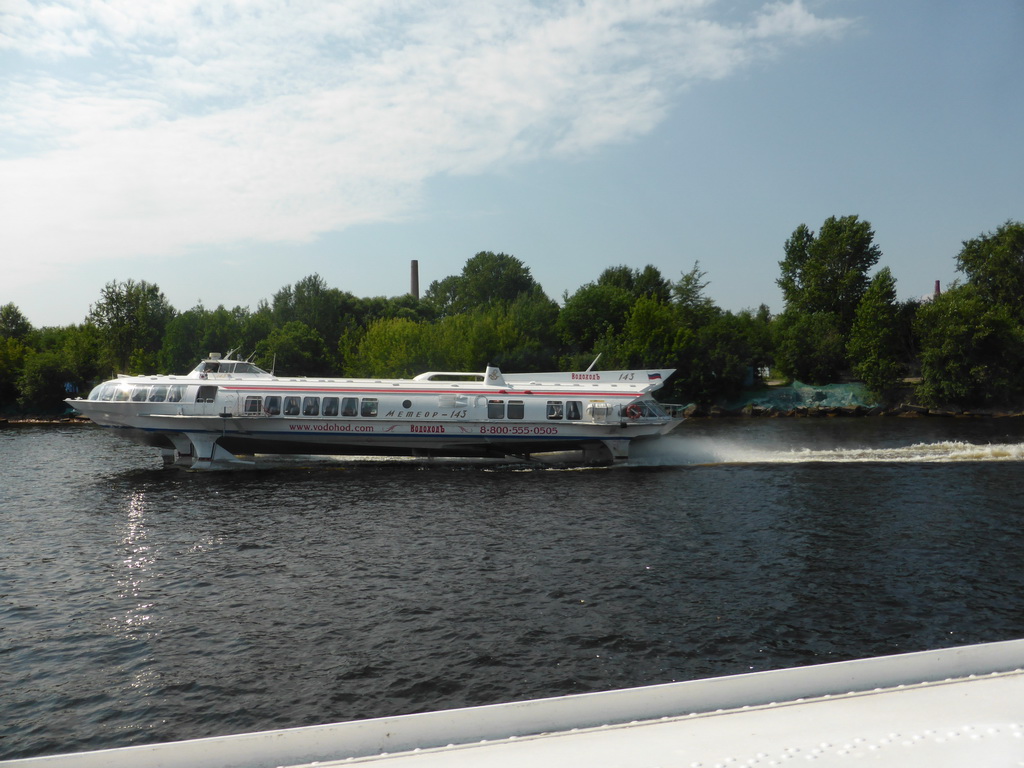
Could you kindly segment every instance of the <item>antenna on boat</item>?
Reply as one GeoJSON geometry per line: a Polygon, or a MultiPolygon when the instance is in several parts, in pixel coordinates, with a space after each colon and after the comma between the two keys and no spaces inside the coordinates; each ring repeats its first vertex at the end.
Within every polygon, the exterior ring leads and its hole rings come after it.
{"type": "Polygon", "coordinates": [[[271,369],[270,372],[273,376],[276,368],[276,352],[273,357],[271,369]]]}
{"type": "Polygon", "coordinates": [[[235,348],[229,349],[225,357],[229,360],[231,359],[238,348],[237,347],[235,348]]]}
{"type": "Polygon", "coordinates": [[[603,353],[598,353],[598,355],[597,356],[586,370],[588,372],[592,370],[600,358],[603,353]]]}

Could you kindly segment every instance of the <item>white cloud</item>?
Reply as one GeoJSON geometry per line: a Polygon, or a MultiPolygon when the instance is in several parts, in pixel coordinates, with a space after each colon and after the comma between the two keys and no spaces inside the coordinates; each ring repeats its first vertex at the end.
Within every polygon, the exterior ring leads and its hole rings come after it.
{"type": "Polygon", "coordinates": [[[770,3],[727,25],[714,15],[719,6],[704,0],[567,0],[535,5],[527,0],[365,3],[280,2],[89,0],[32,3],[11,1],[0,22],[0,47],[19,64],[0,91],[0,250],[32,263],[57,265],[105,257],[169,257],[193,245],[245,241],[304,241],[351,224],[400,218],[416,206],[421,183],[437,174],[477,174],[526,159],[587,152],[649,132],[661,119],[674,94],[696,80],[727,76],[753,59],[804,39],[841,33],[847,21],[815,17],[800,0],[770,3]]]}

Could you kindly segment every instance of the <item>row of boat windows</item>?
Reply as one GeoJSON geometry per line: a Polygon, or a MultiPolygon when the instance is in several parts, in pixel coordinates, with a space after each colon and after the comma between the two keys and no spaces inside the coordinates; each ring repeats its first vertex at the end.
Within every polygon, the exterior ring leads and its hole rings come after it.
{"type": "Polygon", "coordinates": [[[244,413],[251,416],[264,415],[307,416],[376,417],[378,413],[378,398],[372,398],[296,396],[274,396],[247,396],[244,405],[244,413]]]}
{"type": "MultiPolygon", "coordinates": [[[[297,396],[274,396],[247,396],[244,403],[243,414],[251,416],[287,416],[364,417],[377,417],[379,410],[379,402],[377,398],[297,396]]],[[[487,419],[525,419],[525,402],[521,400],[489,400],[487,404],[487,419]]],[[[546,406],[546,417],[550,420],[581,420],[582,401],[547,401],[546,406]]],[[[405,401],[402,406],[407,409],[413,405],[410,401],[405,401]]]]}
{"type": "MultiPolygon", "coordinates": [[[[521,400],[487,400],[487,419],[523,419],[525,415],[525,403],[521,400]]],[[[582,401],[546,401],[546,418],[550,420],[580,420],[582,411],[582,401]]]]}
{"type": "Polygon", "coordinates": [[[180,402],[185,394],[186,385],[165,385],[143,386],[138,385],[129,387],[114,383],[107,383],[93,389],[90,393],[88,400],[115,401],[151,402],[180,402]]]}

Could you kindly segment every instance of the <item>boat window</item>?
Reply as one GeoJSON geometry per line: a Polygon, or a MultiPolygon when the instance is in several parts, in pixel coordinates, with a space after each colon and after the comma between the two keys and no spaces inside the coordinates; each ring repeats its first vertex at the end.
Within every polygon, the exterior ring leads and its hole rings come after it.
{"type": "Polygon", "coordinates": [[[131,400],[134,402],[145,402],[149,392],[149,386],[135,386],[131,393],[131,400]]]}
{"type": "Polygon", "coordinates": [[[244,414],[254,416],[262,414],[262,396],[246,396],[244,407],[244,414]]]}
{"type": "Polygon", "coordinates": [[[154,386],[151,390],[148,398],[150,402],[164,402],[166,398],[168,388],[165,386],[154,386]]]}
{"type": "Polygon", "coordinates": [[[580,401],[566,401],[566,420],[580,420],[581,418],[582,405],[580,401]]]}
{"type": "Polygon", "coordinates": [[[267,396],[264,400],[264,411],[269,416],[275,416],[281,413],[281,396],[267,396]]]}
{"type": "Polygon", "coordinates": [[[109,385],[104,385],[100,393],[99,394],[98,399],[105,401],[108,401],[112,399],[116,386],[107,384],[109,385]]]}
{"type": "Polygon", "coordinates": [[[216,396],[217,387],[215,386],[200,386],[197,392],[196,403],[213,403],[216,396]]]}
{"type": "Polygon", "coordinates": [[[303,400],[303,416],[315,416],[319,415],[320,401],[320,397],[305,397],[303,400]]]}
{"type": "Polygon", "coordinates": [[[342,399],[342,406],[341,415],[344,417],[355,417],[358,413],[358,399],[353,397],[346,397],[342,399]]]}
{"type": "Polygon", "coordinates": [[[378,402],[377,398],[363,398],[361,404],[361,415],[365,417],[376,417],[378,412],[378,402]]]}
{"type": "Polygon", "coordinates": [[[547,401],[547,419],[552,420],[559,420],[563,418],[563,403],[560,401],[547,401]]]}
{"type": "Polygon", "coordinates": [[[492,419],[500,419],[504,418],[505,410],[505,402],[502,400],[488,400],[487,407],[487,418],[492,419]]]}
{"type": "Polygon", "coordinates": [[[648,411],[647,415],[651,417],[660,418],[668,418],[667,412],[662,408],[660,404],[653,400],[651,401],[644,401],[648,411]]]}
{"type": "Polygon", "coordinates": [[[339,412],[339,399],[336,397],[325,397],[323,400],[323,416],[337,416],[339,412]]]}
{"type": "Polygon", "coordinates": [[[283,411],[285,416],[292,416],[299,415],[300,411],[300,398],[297,396],[286,396],[284,399],[284,406],[283,411]]]}
{"type": "Polygon", "coordinates": [[[167,398],[167,402],[180,402],[184,396],[184,385],[173,385],[169,387],[167,398]]]}
{"type": "Polygon", "coordinates": [[[126,401],[129,399],[130,391],[129,387],[118,387],[115,391],[114,395],[113,400],[118,401],[126,401]]]}
{"type": "Polygon", "coordinates": [[[508,404],[507,415],[509,419],[523,419],[525,414],[525,406],[524,401],[518,400],[510,400],[508,404]]]}

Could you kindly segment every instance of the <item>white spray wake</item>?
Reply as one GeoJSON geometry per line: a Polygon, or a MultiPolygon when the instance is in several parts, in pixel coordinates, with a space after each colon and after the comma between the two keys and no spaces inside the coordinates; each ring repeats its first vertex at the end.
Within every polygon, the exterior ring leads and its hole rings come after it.
{"type": "Polygon", "coordinates": [[[630,464],[636,466],[673,466],[688,465],[828,462],[833,463],[865,463],[870,462],[913,463],[1016,461],[1024,460],[1024,444],[974,444],[956,441],[946,441],[891,448],[775,449],[752,446],[731,441],[702,438],[671,438],[644,444],[636,444],[632,447],[630,464]]]}

